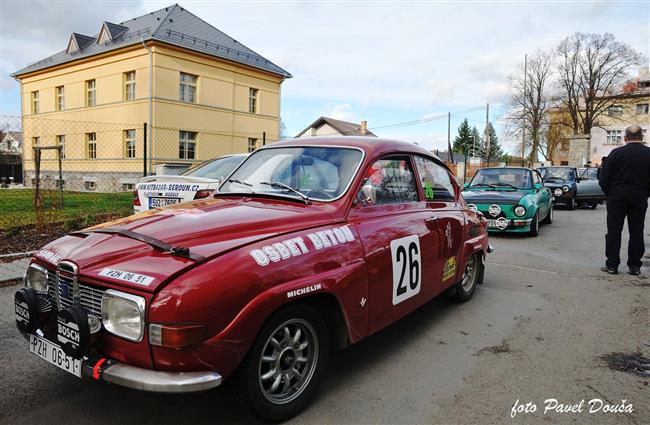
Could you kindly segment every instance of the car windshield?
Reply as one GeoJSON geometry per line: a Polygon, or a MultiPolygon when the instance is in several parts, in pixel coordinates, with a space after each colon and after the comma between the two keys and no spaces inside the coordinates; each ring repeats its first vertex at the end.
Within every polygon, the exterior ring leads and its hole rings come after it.
{"type": "Polygon", "coordinates": [[[597,174],[598,170],[595,168],[587,168],[579,170],[580,179],[585,180],[597,180],[598,178],[597,174]]]}
{"type": "Polygon", "coordinates": [[[268,148],[259,150],[250,155],[245,161],[220,188],[220,193],[252,193],[303,198],[307,197],[311,200],[328,201],[340,197],[346,190],[359,166],[362,156],[362,151],[352,148],[330,147],[288,147],[286,148],[268,148]]]}
{"type": "Polygon", "coordinates": [[[518,189],[531,189],[532,187],[531,174],[529,170],[523,169],[518,169],[501,168],[497,169],[482,169],[477,172],[471,182],[470,188],[488,187],[493,188],[518,189]]]}
{"type": "Polygon", "coordinates": [[[183,173],[183,175],[188,176],[207,178],[211,178],[220,181],[231,174],[232,172],[245,158],[244,156],[233,156],[229,157],[224,157],[215,159],[204,163],[183,173]]]}
{"type": "Polygon", "coordinates": [[[539,169],[541,175],[544,180],[574,180],[575,178],[574,173],[572,168],[562,167],[545,167],[539,169]]]}

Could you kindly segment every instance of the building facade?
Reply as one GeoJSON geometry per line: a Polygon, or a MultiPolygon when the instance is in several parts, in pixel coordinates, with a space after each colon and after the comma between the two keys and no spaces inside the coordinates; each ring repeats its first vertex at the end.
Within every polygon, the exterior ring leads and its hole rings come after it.
{"type": "MultiPolygon", "coordinates": [[[[29,184],[35,176],[34,147],[61,146],[64,185],[68,189],[108,191],[127,190],[145,173],[152,174],[162,165],[189,166],[220,155],[245,152],[279,139],[281,84],[290,74],[179,6],[175,5],[117,24],[103,22],[96,37],[73,33],[65,50],[16,72],[14,76],[21,82],[24,149],[25,184],[29,184]]],[[[58,173],[57,150],[44,150],[41,154],[42,175],[58,173]]]]}

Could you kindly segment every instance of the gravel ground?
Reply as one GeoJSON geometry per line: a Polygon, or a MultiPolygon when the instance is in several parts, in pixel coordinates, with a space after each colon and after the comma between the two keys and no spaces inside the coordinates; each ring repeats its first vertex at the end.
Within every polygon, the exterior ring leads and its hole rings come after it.
{"type": "MultiPolygon", "coordinates": [[[[495,236],[490,239],[496,250],[488,259],[485,283],[470,302],[458,305],[440,297],[394,325],[348,349],[334,354],[321,393],[312,406],[291,423],[374,424],[485,424],[522,423],[650,424],[650,376],[628,370],[631,363],[624,355],[650,357],[650,265],[647,261],[642,277],[624,275],[612,276],[601,273],[605,212],[602,207],[596,210],[556,211],[555,223],[541,228],[539,237],[495,236]],[[589,413],[588,400],[598,399],[606,404],[632,406],[632,413],[589,413]],[[570,406],[584,400],[583,413],[544,412],[547,398],[570,406]],[[537,411],[510,416],[517,399],[520,404],[535,403],[537,411]]],[[[0,393],[0,423],[22,424],[117,423],[149,424],[250,423],[256,421],[247,414],[236,410],[231,404],[226,387],[202,394],[180,395],[149,394],[96,383],[83,383],[27,353],[27,342],[14,330],[12,300],[15,287],[0,288],[0,373],[3,389],[0,393]]],[[[650,220],[646,220],[646,231],[650,233],[650,220]]]]}

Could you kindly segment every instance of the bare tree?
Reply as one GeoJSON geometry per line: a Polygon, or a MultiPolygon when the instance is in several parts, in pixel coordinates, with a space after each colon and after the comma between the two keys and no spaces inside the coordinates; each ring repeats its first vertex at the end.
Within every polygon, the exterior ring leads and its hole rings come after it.
{"type": "Polygon", "coordinates": [[[558,58],[558,85],[560,89],[559,100],[562,106],[568,113],[569,121],[563,124],[570,126],[575,134],[590,134],[592,128],[597,125],[599,116],[606,112],[616,101],[616,97],[611,95],[629,78],[628,72],[631,67],[638,65],[643,61],[643,56],[627,44],[617,41],[612,34],[592,34],[577,33],[564,39],[556,49],[558,58]]]}
{"type": "Polygon", "coordinates": [[[553,59],[550,53],[539,51],[530,57],[525,70],[523,64],[519,67],[518,71],[510,77],[511,102],[508,117],[511,122],[511,135],[521,139],[524,131],[526,136],[524,148],[530,148],[529,161],[537,162],[539,153],[544,154],[545,150],[542,146],[545,142],[545,132],[548,125],[551,100],[547,87],[551,74],[553,59]]]}

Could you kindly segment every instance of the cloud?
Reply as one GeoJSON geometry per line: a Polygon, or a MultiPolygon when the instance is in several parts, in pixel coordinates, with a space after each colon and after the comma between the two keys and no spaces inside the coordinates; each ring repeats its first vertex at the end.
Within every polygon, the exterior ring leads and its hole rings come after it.
{"type": "Polygon", "coordinates": [[[327,109],[323,114],[323,116],[345,121],[349,121],[351,122],[355,120],[355,115],[351,111],[352,108],[350,104],[339,104],[327,109]]]}

